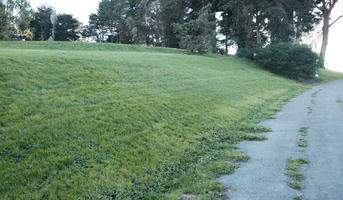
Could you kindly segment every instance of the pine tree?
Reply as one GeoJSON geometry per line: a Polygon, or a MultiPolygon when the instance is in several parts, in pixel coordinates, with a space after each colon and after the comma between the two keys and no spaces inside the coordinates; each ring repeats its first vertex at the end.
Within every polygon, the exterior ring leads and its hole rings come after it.
{"type": "Polygon", "coordinates": [[[48,40],[51,35],[52,25],[50,18],[50,16],[52,12],[52,9],[53,8],[42,5],[44,6],[39,7],[35,13],[34,15],[34,19],[31,22],[31,26],[33,30],[34,34],[34,40],[40,40],[45,41],[43,40],[48,40]]]}
{"type": "Polygon", "coordinates": [[[80,24],[72,15],[66,14],[59,14],[57,18],[57,23],[56,27],[55,40],[58,41],[74,41],[78,39],[79,38],[78,33],[78,28],[80,24]]]}
{"type": "MultiPolygon", "coordinates": [[[[181,47],[197,53],[210,53],[214,52],[216,43],[216,34],[215,30],[216,26],[214,13],[211,10],[211,4],[204,7],[197,13],[197,17],[195,19],[191,19],[187,22],[182,24],[175,24],[174,26],[177,31],[177,35],[180,41],[179,43],[181,47]]],[[[191,14],[194,15],[194,13],[191,14]]]]}

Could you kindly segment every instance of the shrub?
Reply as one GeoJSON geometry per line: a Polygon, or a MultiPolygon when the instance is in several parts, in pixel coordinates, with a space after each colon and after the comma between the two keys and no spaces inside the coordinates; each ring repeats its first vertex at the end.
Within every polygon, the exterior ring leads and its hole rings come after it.
{"type": "Polygon", "coordinates": [[[319,65],[319,57],[309,48],[305,46],[301,45],[286,43],[278,43],[280,44],[270,45],[265,48],[259,49],[253,59],[258,64],[274,73],[279,74],[292,79],[299,80],[305,80],[314,78],[317,72],[319,65]]]}
{"type": "Polygon", "coordinates": [[[244,58],[254,61],[254,58],[256,51],[259,49],[255,48],[242,48],[238,49],[238,50],[236,54],[236,56],[243,58],[244,58]]]}

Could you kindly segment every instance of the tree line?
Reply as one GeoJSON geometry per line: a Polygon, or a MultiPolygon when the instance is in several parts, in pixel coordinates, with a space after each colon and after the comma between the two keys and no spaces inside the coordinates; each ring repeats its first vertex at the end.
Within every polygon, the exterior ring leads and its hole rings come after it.
{"type": "MultiPolygon", "coordinates": [[[[51,39],[53,25],[50,18],[54,11],[52,7],[44,5],[40,7],[35,11],[32,9],[30,3],[26,0],[7,0],[5,3],[0,1],[0,40],[30,40],[43,41],[51,39]]],[[[78,39],[81,32],[80,22],[71,15],[62,13],[57,15],[57,20],[55,30],[55,36],[53,39],[57,41],[74,41],[78,39]]]]}
{"type": "MultiPolygon", "coordinates": [[[[177,48],[184,48],[198,53],[212,52],[216,50],[219,42],[224,46],[226,51],[230,45],[235,44],[239,48],[252,48],[269,44],[284,42],[298,43],[304,34],[311,32],[320,21],[324,21],[323,32],[323,46],[321,55],[325,58],[325,52],[328,39],[328,33],[330,25],[330,14],[338,0],[205,0],[100,0],[96,13],[90,14],[89,19],[89,24],[81,28],[79,22],[70,15],[64,14],[59,14],[56,30],[56,40],[77,40],[79,36],[90,38],[98,42],[104,42],[158,46],[177,48]],[[224,36],[218,41],[216,37],[219,33],[224,36]],[[216,13],[220,16],[221,20],[216,20],[216,13]]],[[[5,4],[0,2],[0,39],[17,39],[48,40],[51,35],[52,26],[50,18],[53,9],[44,5],[33,12],[27,0],[7,0],[5,4]]]]}

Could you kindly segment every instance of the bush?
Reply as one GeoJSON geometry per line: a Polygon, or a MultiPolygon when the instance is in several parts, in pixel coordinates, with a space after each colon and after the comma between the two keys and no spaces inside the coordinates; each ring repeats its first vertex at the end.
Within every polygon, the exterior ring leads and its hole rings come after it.
{"type": "Polygon", "coordinates": [[[292,79],[299,80],[305,80],[314,78],[317,72],[319,65],[319,57],[309,48],[305,46],[301,45],[286,43],[278,43],[280,44],[270,45],[268,47],[257,50],[256,55],[252,58],[256,63],[274,73],[279,74],[292,79]]]}
{"type": "Polygon", "coordinates": [[[256,51],[259,49],[255,48],[242,48],[238,49],[238,50],[236,54],[236,56],[243,58],[244,58],[254,61],[254,58],[256,51]]]}

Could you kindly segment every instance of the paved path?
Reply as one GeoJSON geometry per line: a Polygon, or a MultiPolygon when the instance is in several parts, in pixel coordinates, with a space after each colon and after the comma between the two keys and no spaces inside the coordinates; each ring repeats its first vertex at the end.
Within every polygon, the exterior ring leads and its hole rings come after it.
{"type": "Polygon", "coordinates": [[[268,140],[261,142],[243,142],[238,145],[239,150],[246,153],[250,158],[249,162],[244,163],[236,170],[234,174],[220,177],[218,180],[229,188],[227,195],[233,200],[291,200],[298,192],[288,187],[287,183],[288,177],[284,175],[285,171],[285,167],[289,158],[300,158],[304,157],[310,160],[311,164],[303,166],[303,174],[308,178],[302,182],[305,187],[303,200],[343,200],[343,80],[338,80],[318,86],[293,99],[288,103],[284,105],[282,111],[277,113],[274,119],[263,121],[260,125],[270,127],[274,132],[266,134],[268,140]],[[310,127],[307,138],[308,142],[308,147],[301,150],[297,143],[301,136],[298,130],[302,127],[310,127]]]}

